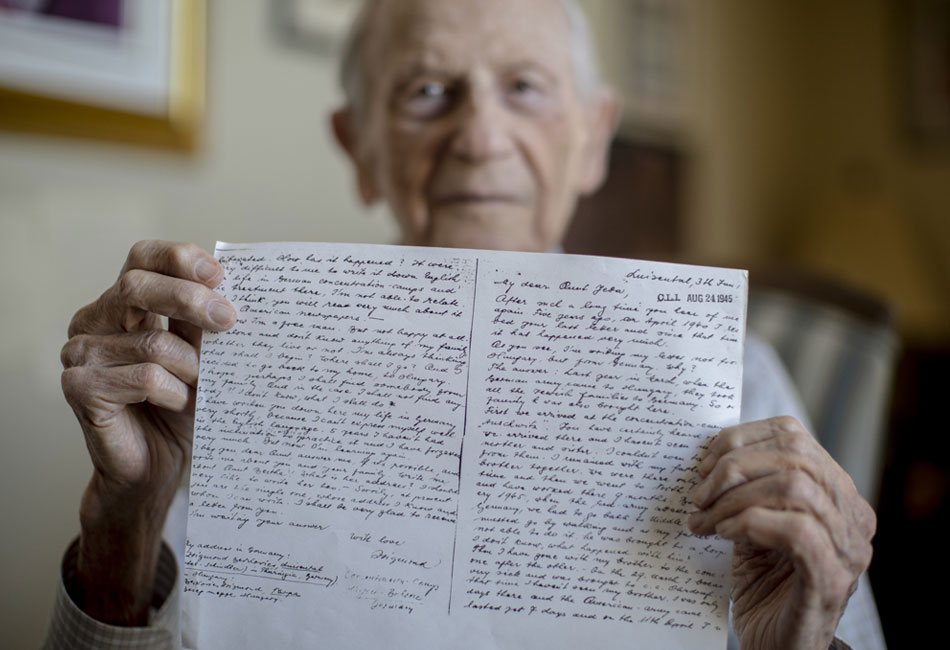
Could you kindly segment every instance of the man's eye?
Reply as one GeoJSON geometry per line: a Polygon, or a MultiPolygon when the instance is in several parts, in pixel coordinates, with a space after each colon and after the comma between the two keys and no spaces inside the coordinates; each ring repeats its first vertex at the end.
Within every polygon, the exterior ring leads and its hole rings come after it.
{"type": "Polygon", "coordinates": [[[451,102],[451,89],[444,83],[437,81],[427,81],[412,86],[406,89],[401,105],[402,112],[411,117],[423,119],[437,117],[449,109],[451,102]]]}
{"type": "Polygon", "coordinates": [[[525,79],[516,79],[512,85],[512,90],[518,93],[524,94],[535,90],[534,84],[529,81],[525,79]]]}
{"type": "Polygon", "coordinates": [[[429,82],[422,85],[416,92],[417,96],[429,98],[437,98],[445,96],[447,92],[445,85],[437,82],[429,82]]]}
{"type": "Polygon", "coordinates": [[[511,78],[507,85],[506,95],[510,105],[520,110],[536,112],[543,110],[550,106],[552,99],[549,92],[550,88],[543,82],[529,76],[518,76],[511,78]]]}

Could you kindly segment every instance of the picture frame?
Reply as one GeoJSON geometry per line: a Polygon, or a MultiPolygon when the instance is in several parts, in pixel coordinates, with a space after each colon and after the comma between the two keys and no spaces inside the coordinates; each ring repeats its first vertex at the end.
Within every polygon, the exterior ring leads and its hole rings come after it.
{"type": "MultiPolygon", "coordinates": [[[[94,139],[189,152],[196,148],[205,104],[205,60],[206,0],[104,0],[97,6],[110,6],[104,14],[75,17],[49,16],[36,9],[58,4],[44,0],[0,0],[0,130],[94,139]]],[[[95,8],[96,2],[70,4],[95,8]]]]}

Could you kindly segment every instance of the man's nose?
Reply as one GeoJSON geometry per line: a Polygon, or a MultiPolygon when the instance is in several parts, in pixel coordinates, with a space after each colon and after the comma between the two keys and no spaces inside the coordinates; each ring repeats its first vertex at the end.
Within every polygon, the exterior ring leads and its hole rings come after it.
{"type": "Polygon", "coordinates": [[[469,162],[480,162],[509,155],[513,150],[514,146],[506,113],[499,99],[494,94],[492,90],[487,88],[474,88],[467,96],[457,112],[458,121],[451,146],[451,153],[459,158],[469,162]]]}

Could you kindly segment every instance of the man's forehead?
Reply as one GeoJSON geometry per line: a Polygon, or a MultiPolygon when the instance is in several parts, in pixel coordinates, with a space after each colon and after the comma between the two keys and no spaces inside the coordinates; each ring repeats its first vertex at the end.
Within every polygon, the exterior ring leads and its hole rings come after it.
{"type": "Polygon", "coordinates": [[[373,66],[373,62],[392,62],[392,58],[401,56],[465,58],[469,55],[497,53],[501,55],[534,52],[547,58],[552,54],[570,55],[570,23],[560,0],[380,0],[369,19],[366,42],[369,51],[365,52],[368,65],[373,66]]]}

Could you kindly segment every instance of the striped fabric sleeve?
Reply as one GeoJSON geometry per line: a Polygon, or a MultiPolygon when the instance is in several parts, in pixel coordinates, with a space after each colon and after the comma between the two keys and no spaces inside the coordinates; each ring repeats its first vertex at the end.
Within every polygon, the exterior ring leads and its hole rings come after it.
{"type": "MultiPolygon", "coordinates": [[[[771,346],[753,335],[748,335],[746,341],[744,367],[741,421],[745,422],[780,415],[795,415],[809,431],[813,431],[811,423],[801,404],[800,398],[779,357],[771,346]]],[[[850,599],[836,631],[837,636],[850,645],[840,644],[838,648],[852,647],[858,650],[887,650],[874,597],[868,577],[866,573],[860,577],[857,589],[850,599]]]]}
{"type": "Polygon", "coordinates": [[[858,650],[886,650],[886,646],[878,612],[867,573],[865,573],[859,578],[858,587],[850,599],[847,607],[837,627],[836,635],[858,650]]]}
{"type": "Polygon", "coordinates": [[[178,619],[179,601],[177,584],[178,570],[174,555],[164,543],[159,560],[153,592],[148,627],[124,627],[110,625],[97,621],[86,614],[73,602],[66,587],[74,580],[78,550],[78,538],[70,546],[63,559],[61,578],[43,650],[177,650],[179,646],[178,619]]]}

